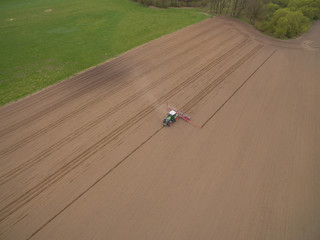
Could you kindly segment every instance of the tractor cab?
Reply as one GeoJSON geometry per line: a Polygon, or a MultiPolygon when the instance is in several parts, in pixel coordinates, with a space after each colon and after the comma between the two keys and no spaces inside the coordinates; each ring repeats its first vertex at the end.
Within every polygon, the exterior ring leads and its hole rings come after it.
{"type": "Polygon", "coordinates": [[[168,114],[168,116],[171,116],[176,118],[178,115],[174,110],[171,110],[168,114]]]}
{"type": "Polygon", "coordinates": [[[167,116],[163,121],[163,126],[169,126],[169,128],[172,124],[172,123],[176,121],[179,115],[173,110],[171,110],[167,115],[167,116]]]}

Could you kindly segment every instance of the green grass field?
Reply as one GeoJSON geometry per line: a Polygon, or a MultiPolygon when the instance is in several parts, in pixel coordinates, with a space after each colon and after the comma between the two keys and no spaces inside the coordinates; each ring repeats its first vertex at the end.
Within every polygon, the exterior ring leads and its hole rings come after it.
{"type": "Polygon", "coordinates": [[[0,62],[0,106],[30,94],[43,88],[58,82],[90,67],[105,61],[139,45],[202,20],[207,17],[197,10],[175,9],[157,9],[144,7],[130,0],[27,0],[0,0],[0,51],[1,55],[0,62]]]}

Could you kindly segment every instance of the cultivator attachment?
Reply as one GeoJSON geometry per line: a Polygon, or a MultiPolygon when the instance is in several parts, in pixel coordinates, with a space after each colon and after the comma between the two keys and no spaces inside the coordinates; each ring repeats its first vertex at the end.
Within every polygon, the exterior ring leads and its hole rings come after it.
{"type": "Polygon", "coordinates": [[[168,105],[168,102],[167,104],[167,111],[169,111],[166,118],[163,121],[163,126],[169,126],[169,127],[180,118],[195,126],[196,127],[200,128],[200,127],[190,121],[191,117],[186,114],[168,105]]]}

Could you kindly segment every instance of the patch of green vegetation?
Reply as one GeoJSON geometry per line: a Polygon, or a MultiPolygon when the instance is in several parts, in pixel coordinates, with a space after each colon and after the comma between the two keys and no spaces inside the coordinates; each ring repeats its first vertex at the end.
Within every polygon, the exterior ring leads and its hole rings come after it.
{"type": "Polygon", "coordinates": [[[320,0],[312,2],[308,0],[288,0],[284,1],[274,0],[265,7],[265,14],[254,24],[258,29],[264,32],[269,33],[273,35],[278,38],[282,39],[295,37],[300,35],[306,32],[310,28],[312,21],[318,19],[320,15],[320,0]]]}
{"type": "Polygon", "coordinates": [[[173,32],[186,26],[200,21],[208,17],[195,10],[189,9],[154,9],[143,6],[130,0],[94,0],[90,1],[82,0],[1,0],[0,5],[0,50],[1,54],[0,63],[0,106],[25,96],[69,77],[79,72],[116,56],[128,50],[166,34],[173,32]]]}
{"type": "Polygon", "coordinates": [[[249,0],[249,4],[251,1],[251,8],[247,8],[246,14],[250,19],[251,23],[255,25],[256,28],[265,33],[272,36],[282,39],[287,39],[299,36],[307,31],[310,27],[313,22],[320,18],[320,0],[249,0]]]}

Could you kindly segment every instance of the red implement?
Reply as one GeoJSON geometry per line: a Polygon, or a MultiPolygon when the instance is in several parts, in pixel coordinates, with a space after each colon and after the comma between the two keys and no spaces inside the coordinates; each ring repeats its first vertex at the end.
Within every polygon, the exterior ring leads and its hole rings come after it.
{"type": "Polygon", "coordinates": [[[167,105],[167,111],[172,111],[172,110],[176,112],[179,116],[181,118],[187,122],[198,128],[202,128],[200,127],[199,126],[195,124],[190,121],[191,118],[187,115],[180,111],[168,105],[168,103],[166,103],[167,105]]]}

